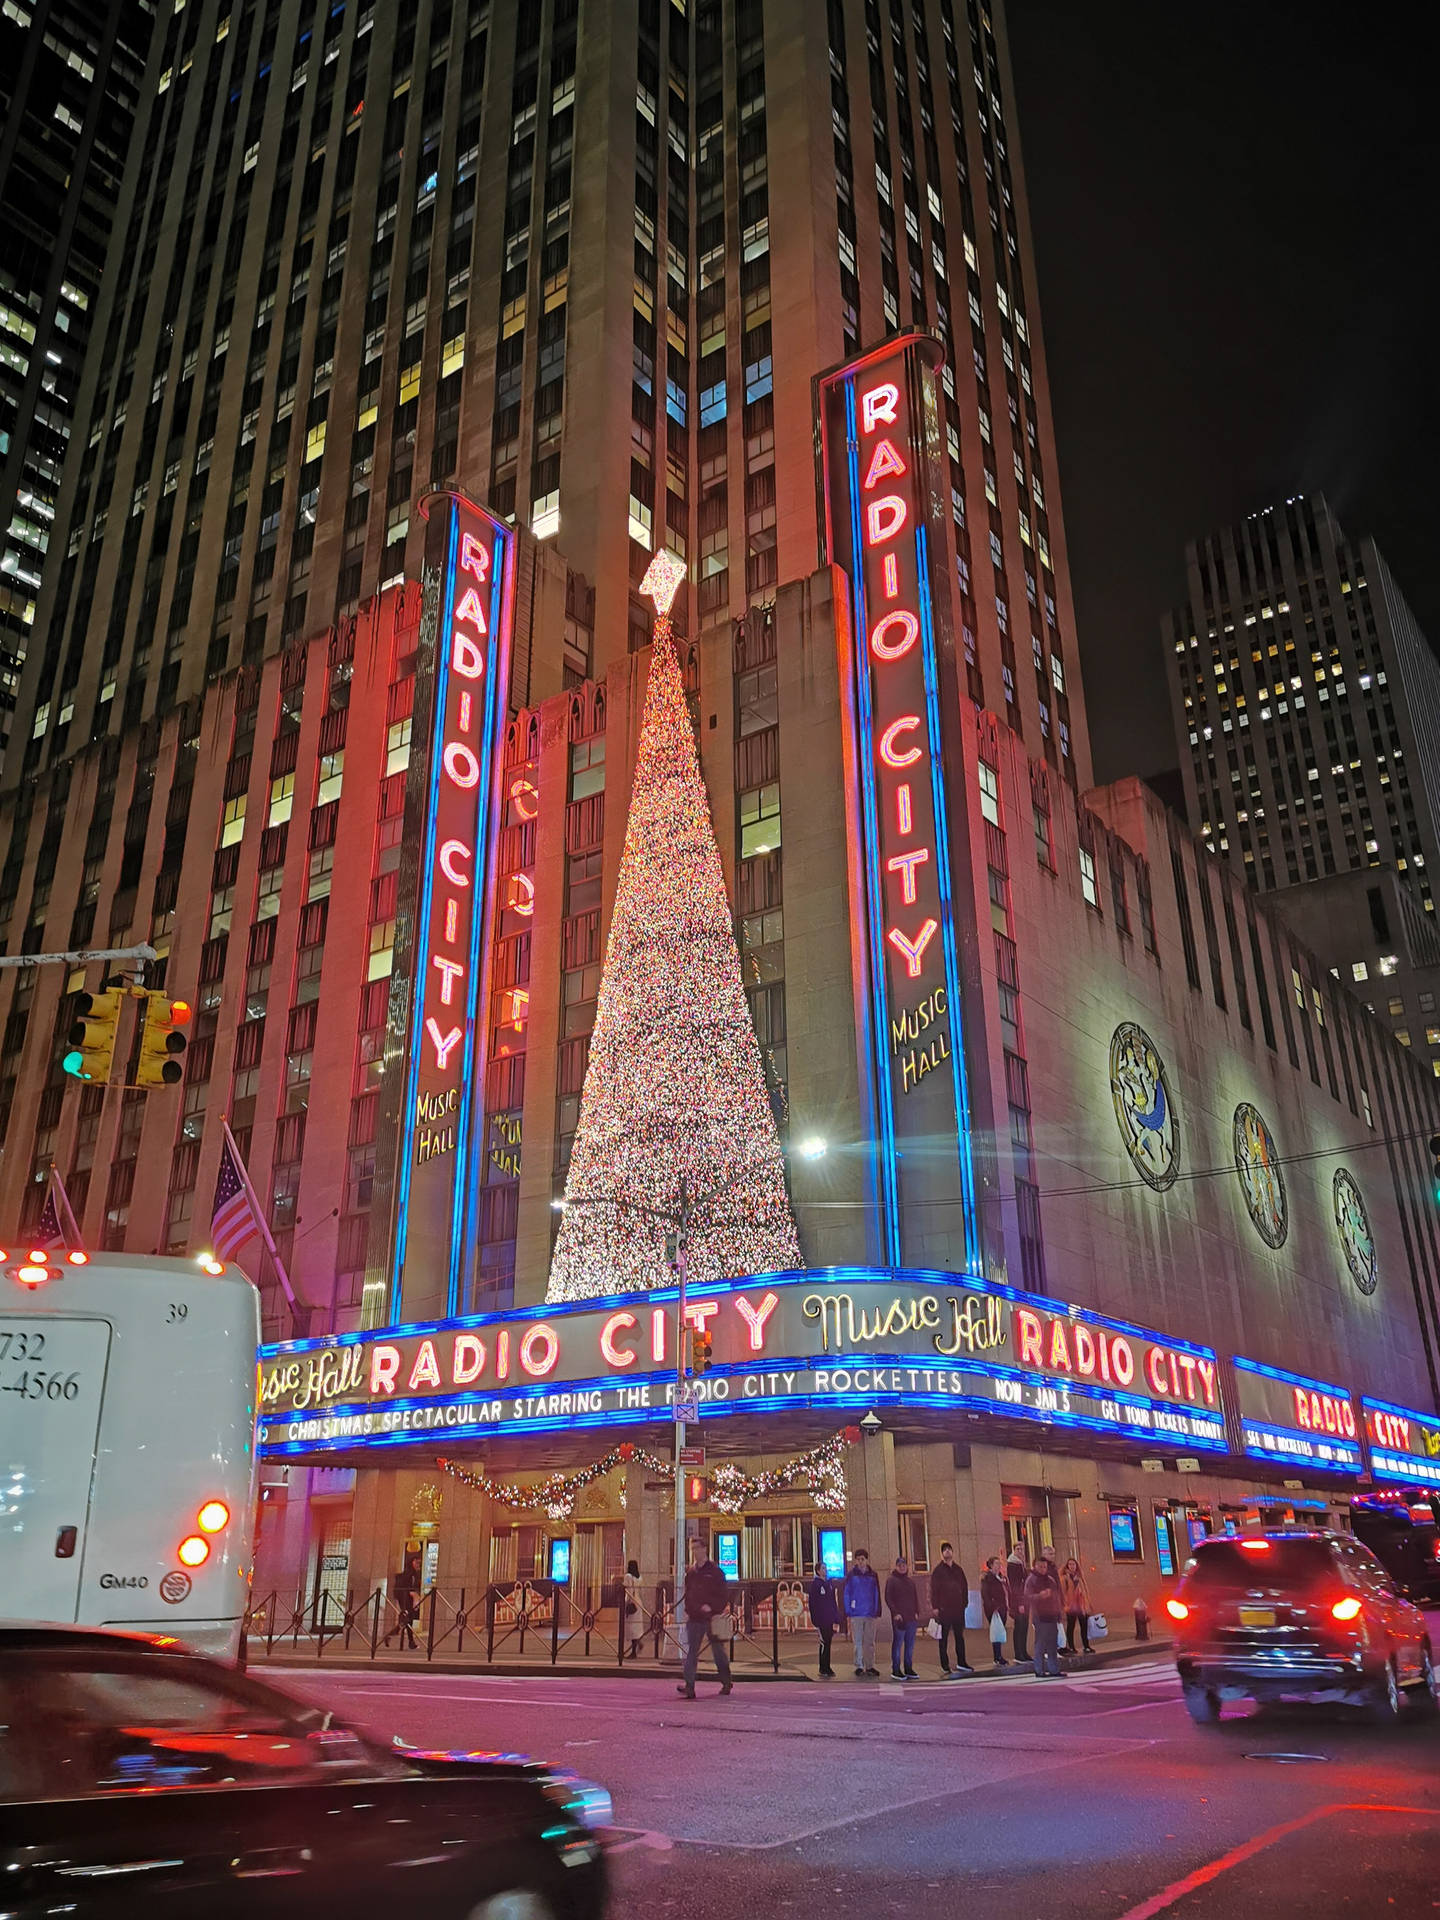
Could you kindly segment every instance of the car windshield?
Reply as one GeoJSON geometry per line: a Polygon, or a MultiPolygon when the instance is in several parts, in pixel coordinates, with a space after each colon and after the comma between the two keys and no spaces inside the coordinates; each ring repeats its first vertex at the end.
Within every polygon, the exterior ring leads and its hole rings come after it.
{"type": "Polygon", "coordinates": [[[1291,1590],[1305,1590],[1336,1574],[1329,1544],[1321,1539],[1299,1537],[1285,1540],[1211,1541],[1198,1548],[1186,1580],[1190,1590],[1243,1591],[1257,1586],[1291,1590]]]}

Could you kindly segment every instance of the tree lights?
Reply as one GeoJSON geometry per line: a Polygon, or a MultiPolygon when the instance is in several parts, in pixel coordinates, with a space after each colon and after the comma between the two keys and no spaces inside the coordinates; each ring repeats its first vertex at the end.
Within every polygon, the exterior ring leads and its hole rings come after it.
{"type": "Polygon", "coordinates": [[[799,1247],[784,1181],[782,1156],[742,979],[729,902],[668,615],[684,566],[664,552],[657,554],[643,586],[657,601],[652,657],[625,843],[564,1208],[547,1295],[551,1302],[670,1284],[666,1238],[680,1212],[681,1179],[692,1196],[688,1242],[689,1282],[798,1267],[799,1247]]]}

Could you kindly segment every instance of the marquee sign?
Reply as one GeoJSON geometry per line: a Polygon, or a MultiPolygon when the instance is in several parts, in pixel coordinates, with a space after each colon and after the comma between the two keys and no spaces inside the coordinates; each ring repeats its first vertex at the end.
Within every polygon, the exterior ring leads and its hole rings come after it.
{"type": "Polygon", "coordinates": [[[425,1296],[406,1275],[420,1273],[437,1306],[454,1311],[467,1261],[480,1156],[468,1151],[483,1101],[491,883],[500,813],[496,785],[507,705],[514,589],[514,532],[462,496],[447,492],[431,498],[426,541],[423,635],[433,635],[433,704],[425,749],[412,756],[412,780],[424,786],[409,797],[424,808],[418,839],[418,897],[410,959],[409,1050],[397,1149],[391,1314],[425,1296]]]}
{"type": "Polygon", "coordinates": [[[871,1172],[883,1256],[897,1267],[938,1233],[963,1242],[965,1268],[980,1269],[971,1150],[945,772],[945,741],[960,719],[945,595],[944,523],[933,476],[939,437],[934,382],[943,351],[930,337],[912,333],[817,381],[827,552],[849,582],[850,631],[841,635],[842,683],[847,689],[847,756],[853,784],[850,818],[852,911],[861,1009],[862,1077],[877,1145],[871,1172]],[[931,554],[942,568],[940,598],[932,593],[931,554]]]}
{"type": "MultiPolygon", "coordinates": [[[[857,1268],[814,1274],[773,1274],[689,1291],[687,1319],[712,1335],[715,1366],[694,1384],[706,1419],[746,1410],[891,1404],[957,1408],[1115,1435],[1144,1445],[1223,1451],[1227,1444],[1216,1355],[1211,1350],[1026,1294],[943,1273],[857,1268]]],[[[271,1458],[505,1430],[641,1423],[665,1418],[675,1390],[673,1289],[269,1346],[261,1350],[259,1452],[271,1458]]]]}
{"type": "Polygon", "coordinates": [[[1363,1465],[1357,1422],[1350,1390],[1236,1356],[1234,1365],[1244,1450],[1254,1458],[1339,1472],[1359,1471],[1363,1465]]]}
{"type": "Polygon", "coordinates": [[[1399,1482],[1440,1488],[1440,1414],[1423,1413],[1362,1395],[1360,1407],[1373,1478],[1378,1481],[1399,1482]]]}

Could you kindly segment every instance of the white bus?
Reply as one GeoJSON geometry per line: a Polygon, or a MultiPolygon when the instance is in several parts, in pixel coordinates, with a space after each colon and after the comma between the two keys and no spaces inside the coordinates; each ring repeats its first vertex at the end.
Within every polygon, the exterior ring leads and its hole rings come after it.
{"type": "Polygon", "coordinates": [[[114,1254],[38,1256],[0,1254],[0,1618],[120,1627],[162,1633],[222,1659],[237,1656],[253,1569],[256,1354],[260,1331],[258,1293],[244,1273],[212,1261],[209,1272],[191,1260],[114,1254]]]}

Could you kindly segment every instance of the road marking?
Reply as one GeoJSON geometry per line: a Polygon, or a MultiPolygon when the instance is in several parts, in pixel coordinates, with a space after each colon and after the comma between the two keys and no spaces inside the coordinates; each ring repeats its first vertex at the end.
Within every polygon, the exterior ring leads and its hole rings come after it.
{"type": "Polygon", "coordinates": [[[1313,1809],[1299,1817],[1266,1830],[1164,1888],[1148,1899],[1126,1910],[1118,1920],[1151,1920],[1189,1894],[1211,1883],[1223,1873],[1253,1857],[1276,1843],[1326,1818],[1343,1813],[1380,1813],[1413,1815],[1431,1820],[1440,1819],[1440,1810],[1381,1804],[1355,1803],[1332,1803],[1313,1809]]]}
{"type": "Polygon", "coordinates": [[[666,1852],[673,1850],[674,1842],[671,1837],[661,1832],[652,1830],[640,1830],[611,1827],[607,1832],[624,1834],[630,1837],[615,1843],[604,1843],[604,1851],[610,1855],[617,1854],[639,1847],[643,1847],[653,1851],[666,1852]]]}

